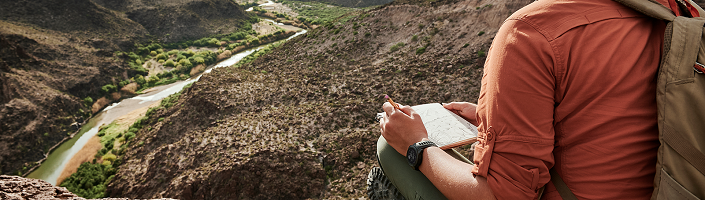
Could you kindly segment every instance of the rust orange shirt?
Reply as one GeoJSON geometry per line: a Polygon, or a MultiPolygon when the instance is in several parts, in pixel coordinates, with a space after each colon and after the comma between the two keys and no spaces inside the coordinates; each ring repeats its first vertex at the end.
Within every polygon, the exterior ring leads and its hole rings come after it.
{"type": "Polygon", "coordinates": [[[536,199],[540,188],[547,185],[542,199],[561,199],[550,180],[549,168],[555,167],[573,193],[580,199],[649,199],[652,193],[658,142],[656,96],[656,80],[665,23],[647,17],[611,0],[539,0],[518,11],[507,19],[495,37],[486,61],[477,111],[480,133],[475,155],[473,173],[487,178],[490,187],[498,199],[536,199]]]}

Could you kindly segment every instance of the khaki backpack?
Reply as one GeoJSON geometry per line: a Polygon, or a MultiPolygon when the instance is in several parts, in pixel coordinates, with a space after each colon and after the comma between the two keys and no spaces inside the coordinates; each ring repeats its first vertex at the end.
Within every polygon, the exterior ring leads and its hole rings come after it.
{"type": "MultiPolygon", "coordinates": [[[[676,4],[678,11],[686,16],[676,16],[672,10],[653,0],[614,0],[648,16],[666,21],[667,25],[665,33],[664,44],[657,82],[657,96],[659,139],[661,144],[658,150],[658,158],[652,199],[664,200],[669,199],[687,200],[692,199],[705,199],[705,110],[705,64],[705,18],[701,17],[691,17],[692,13],[705,16],[705,11],[692,1],[684,0],[671,0],[671,4],[676,4]]],[[[554,170],[551,170],[552,180],[563,199],[577,199],[554,170]]]]}

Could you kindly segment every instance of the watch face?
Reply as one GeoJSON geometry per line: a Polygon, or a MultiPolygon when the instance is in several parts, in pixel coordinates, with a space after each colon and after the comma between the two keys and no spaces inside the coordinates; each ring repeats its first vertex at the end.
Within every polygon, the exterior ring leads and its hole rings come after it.
{"type": "Polygon", "coordinates": [[[407,158],[409,163],[411,164],[415,164],[416,158],[416,154],[415,149],[411,148],[409,148],[407,152],[407,158]]]}

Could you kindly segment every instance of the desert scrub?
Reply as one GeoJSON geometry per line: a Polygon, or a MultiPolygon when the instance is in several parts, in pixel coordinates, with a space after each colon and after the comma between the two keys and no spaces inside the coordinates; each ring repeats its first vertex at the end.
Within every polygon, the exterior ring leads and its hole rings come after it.
{"type": "Polygon", "coordinates": [[[106,84],[108,85],[105,85],[101,88],[103,93],[107,95],[107,94],[117,91],[117,87],[116,86],[111,84],[106,84]]]}
{"type": "Polygon", "coordinates": [[[416,54],[418,55],[423,54],[426,50],[426,46],[423,46],[416,49],[416,54]]]}
{"type": "Polygon", "coordinates": [[[86,104],[88,106],[92,105],[94,101],[90,96],[83,99],[84,104],[86,104]]]}
{"type": "Polygon", "coordinates": [[[401,42],[398,43],[390,47],[390,51],[393,52],[398,50],[402,47],[405,46],[405,43],[401,42]]]}
{"type": "Polygon", "coordinates": [[[299,14],[298,19],[303,22],[311,24],[324,24],[333,21],[339,17],[349,13],[358,11],[362,11],[362,9],[356,8],[352,8],[336,6],[323,3],[313,2],[306,2],[294,1],[282,0],[278,1],[291,8],[299,14]]]}

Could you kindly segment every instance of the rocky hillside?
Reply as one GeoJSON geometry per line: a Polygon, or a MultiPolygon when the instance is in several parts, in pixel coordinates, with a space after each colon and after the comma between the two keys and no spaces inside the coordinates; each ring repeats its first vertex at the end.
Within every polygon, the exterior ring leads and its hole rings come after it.
{"type": "Polygon", "coordinates": [[[49,149],[75,131],[71,124],[83,122],[92,109],[81,100],[87,97],[97,99],[104,95],[101,90],[102,85],[115,84],[137,74],[125,61],[128,55],[118,56],[117,51],[131,51],[137,44],[152,40],[168,42],[186,39],[193,39],[236,30],[249,16],[236,4],[229,0],[210,0],[176,1],[163,5],[134,5],[125,13],[108,8],[90,0],[57,1],[53,0],[19,0],[15,1],[0,1],[0,120],[0,174],[23,174],[40,160],[49,149]]]}
{"type": "Polygon", "coordinates": [[[324,3],[341,6],[350,7],[366,7],[385,4],[392,2],[394,0],[301,0],[305,2],[308,1],[314,1],[324,3]]]}
{"type": "Polygon", "coordinates": [[[234,32],[243,22],[242,20],[246,15],[245,11],[232,0],[159,0],[155,1],[149,0],[93,0],[98,4],[110,9],[116,10],[125,13],[126,17],[144,27],[151,35],[155,36],[163,42],[173,42],[197,39],[208,36],[218,34],[222,34],[234,32]]]}
{"type": "Polygon", "coordinates": [[[531,0],[497,1],[468,0],[424,5],[397,4],[385,6],[359,15],[344,17],[338,22],[323,26],[288,42],[249,64],[237,67],[220,68],[204,76],[181,94],[175,105],[159,109],[148,119],[149,125],[141,130],[127,152],[116,176],[108,187],[110,196],[136,198],[227,199],[241,198],[264,199],[347,198],[365,196],[365,178],[371,167],[376,165],[375,146],[379,133],[379,126],[374,120],[375,113],[380,112],[384,94],[388,94],[403,104],[460,101],[476,101],[480,86],[483,62],[493,36],[504,19],[531,0]]]}

